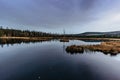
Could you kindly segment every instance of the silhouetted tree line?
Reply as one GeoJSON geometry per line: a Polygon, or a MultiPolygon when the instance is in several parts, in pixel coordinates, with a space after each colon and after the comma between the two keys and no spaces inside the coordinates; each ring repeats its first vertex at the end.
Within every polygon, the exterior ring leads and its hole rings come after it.
{"type": "Polygon", "coordinates": [[[55,34],[53,34],[42,32],[33,31],[25,30],[9,29],[7,27],[6,29],[2,28],[2,25],[0,28],[0,37],[48,37],[55,36],[55,34]]]}
{"type": "Polygon", "coordinates": [[[43,32],[34,31],[24,30],[11,29],[7,28],[6,29],[1,26],[0,29],[0,37],[53,37],[57,38],[62,37],[77,37],[75,35],[69,34],[61,34],[53,33],[55,34],[43,32]]]}
{"type": "Polygon", "coordinates": [[[0,37],[53,37],[57,38],[64,37],[68,37],[75,38],[73,37],[77,38],[75,37],[86,38],[120,38],[120,35],[99,35],[89,36],[74,34],[54,34],[43,32],[34,31],[24,30],[11,29],[7,28],[5,29],[4,27],[3,29],[1,25],[0,30],[0,37]]]}

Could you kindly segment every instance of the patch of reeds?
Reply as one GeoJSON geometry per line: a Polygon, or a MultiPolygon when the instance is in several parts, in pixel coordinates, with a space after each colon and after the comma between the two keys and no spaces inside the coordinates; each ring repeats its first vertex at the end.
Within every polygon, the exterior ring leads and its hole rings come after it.
{"type": "Polygon", "coordinates": [[[100,51],[106,54],[116,55],[116,54],[120,53],[120,41],[111,41],[107,42],[101,42],[101,44],[97,45],[84,45],[78,46],[76,45],[68,46],[66,49],[67,52],[76,53],[80,53],[84,51],[84,49],[88,49],[92,51],[100,51]]]}

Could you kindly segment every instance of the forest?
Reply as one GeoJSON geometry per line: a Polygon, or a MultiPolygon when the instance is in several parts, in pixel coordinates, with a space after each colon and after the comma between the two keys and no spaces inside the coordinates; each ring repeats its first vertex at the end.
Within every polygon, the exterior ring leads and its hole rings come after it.
{"type": "Polygon", "coordinates": [[[4,27],[3,29],[1,25],[0,30],[0,37],[49,37],[54,36],[54,34],[42,32],[33,31],[25,30],[9,29],[7,28],[5,29],[4,27]]]}

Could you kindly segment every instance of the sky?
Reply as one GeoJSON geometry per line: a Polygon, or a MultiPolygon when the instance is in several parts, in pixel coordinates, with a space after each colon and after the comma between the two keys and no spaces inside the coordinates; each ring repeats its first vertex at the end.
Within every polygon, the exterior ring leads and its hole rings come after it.
{"type": "Polygon", "coordinates": [[[95,32],[100,31],[98,32],[112,31],[116,31],[120,30],[120,0],[0,0],[0,26],[11,28],[26,30],[33,30],[45,32],[58,33],[63,33],[64,28],[66,32],[67,33],[76,33],[89,32],[93,31],[95,32]]]}

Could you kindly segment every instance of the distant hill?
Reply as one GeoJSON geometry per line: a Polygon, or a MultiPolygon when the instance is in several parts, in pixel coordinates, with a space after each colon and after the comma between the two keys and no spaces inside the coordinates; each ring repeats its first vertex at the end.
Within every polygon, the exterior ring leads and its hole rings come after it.
{"type": "Polygon", "coordinates": [[[114,31],[110,32],[87,32],[79,34],[76,34],[76,36],[81,36],[84,37],[82,36],[90,37],[88,36],[93,36],[100,37],[98,36],[103,37],[120,37],[120,31],[114,31]]]}

